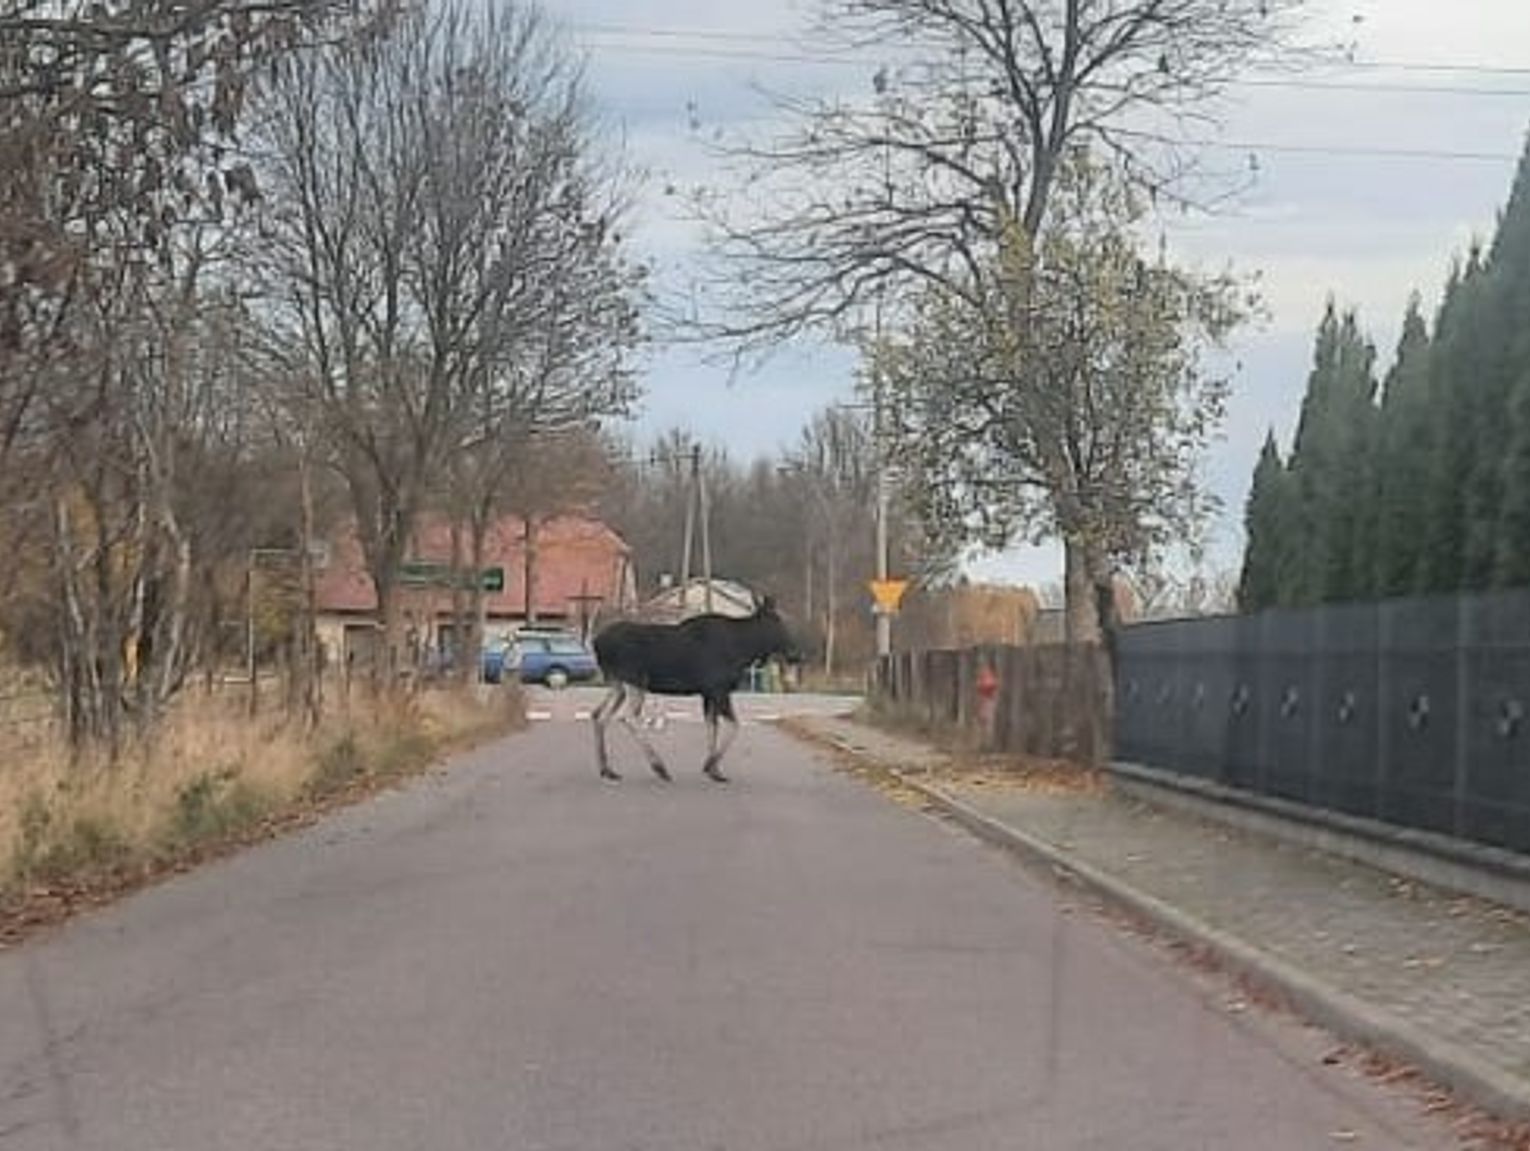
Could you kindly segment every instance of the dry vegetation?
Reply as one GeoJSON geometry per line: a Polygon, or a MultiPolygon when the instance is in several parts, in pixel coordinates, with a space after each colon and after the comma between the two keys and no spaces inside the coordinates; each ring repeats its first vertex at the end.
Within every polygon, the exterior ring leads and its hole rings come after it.
{"type": "Polygon", "coordinates": [[[839,771],[865,782],[896,802],[922,810],[929,809],[929,797],[909,784],[910,780],[951,791],[966,789],[1010,790],[1043,795],[1080,794],[1104,794],[1110,785],[1104,773],[1087,769],[1067,761],[1017,755],[980,754],[966,750],[971,741],[949,729],[933,732],[928,724],[894,720],[880,713],[862,713],[858,718],[872,726],[897,734],[916,737],[941,753],[916,763],[900,762],[866,749],[849,750],[836,742],[812,722],[785,718],[779,726],[827,751],[839,771]]]}
{"type": "Polygon", "coordinates": [[[275,715],[251,720],[241,697],[187,694],[151,741],[131,747],[115,761],[89,752],[72,758],[62,742],[13,757],[0,771],[0,942],[207,857],[304,822],[328,807],[372,793],[428,766],[440,753],[509,730],[522,720],[519,692],[503,688],[484,698],[462,691],[429,692],[383,703],[361,698],[333,711],[313,730],[275,715]]]}

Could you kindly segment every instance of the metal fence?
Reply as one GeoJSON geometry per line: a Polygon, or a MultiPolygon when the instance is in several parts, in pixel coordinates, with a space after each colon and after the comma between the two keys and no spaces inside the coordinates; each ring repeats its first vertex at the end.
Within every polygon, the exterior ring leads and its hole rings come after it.
{"type": "Polygon", "coordinates": [[[1138,625],[1122,631],[1118,649],[1116,757],[1312,805],[1530,852],[1530,591],[1492,595],[1278,610],[1259,615],[1138,625]]]}

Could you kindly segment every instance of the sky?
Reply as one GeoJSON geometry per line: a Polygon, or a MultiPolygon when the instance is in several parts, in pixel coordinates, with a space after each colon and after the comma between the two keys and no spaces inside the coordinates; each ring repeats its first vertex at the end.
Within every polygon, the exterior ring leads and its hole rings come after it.
{"type": "MultiPolygon", "coordinates": [[[[1224,508],[1210,526],[1209,565],[1235,568],[1241,551],[1241,513],[1255,459],[1268,429],[1289,445],[1305,383],[1313,334],[1328,297],[1357,310],[1378,347],[1380,373],[1389,363],[1409,293],[1419,291],[1431,313],[1452,258],[1490,233],[1530,127],[1530,0],[1313,0],[1313,33],[1354,40],[1359,67],[1305,78],[1296,86],[1255,84],[1238,88],[1207,158],[1250,171],[1250,189],[1218,216],[1167,217],[1162,223],[1177,254],[1190,263],[1259,273],[1268,318],[1236,336],[1228,353],[1237,366],[1226,424],[1205,460],[1206,481],[1224,508]]],[[[634,213],[632,243],[654,266],[661,285],[685,284],[702,255],[701,236],[681,215],[670,189],[725,183],[697,139],[712,132],[768,132],[771,112],[760,90],[824,93],[864,91],[878,62],[814,61],[810,28],[820,0],[543,0],[587,57],[590,85],[601,119],[630,162],[645,173],[634,213]]],[[[645,402],[633,429],[641,438],[678,425],[744,459],[788,447],[814,410],[852,395],[855,360],[841,348],[806,343],[786,349],[755,372],[735,376],[694,349],[653,348],[643,360],[645,402]]],[[[973,558],[966,566],[978,578],[1045,583],[1061,574],[1058,550],[1044,546],[973,558]]]]}

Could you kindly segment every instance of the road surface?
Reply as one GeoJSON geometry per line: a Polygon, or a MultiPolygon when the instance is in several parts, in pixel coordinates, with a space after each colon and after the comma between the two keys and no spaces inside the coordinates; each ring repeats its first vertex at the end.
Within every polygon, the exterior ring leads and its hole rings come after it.
{"type": "MultiPolygon", "coordinates": [[[[632,741],[612,731],[624,785],[597,781],[584,692],[534,698],[546,720],[407,789],[340,814],[317,828],[169,883],[0,957],[0,1149],[135,1151],[830,1151],[1017,1151],[1451,1147],[1446,1131],[1405,1101],[1322,1063],[1320,1037],[1230,1011],[1221,998],[1003,856],[844,777],[765,722],[747,724],[728,764],[736,782],[724,788],[699,777],[705,735],[698,723],[675,721],[655,736],[678,776],[669,788],[648,777],[632,741]]],[[[746,715],[782,710],[782,701],[750,700],[746,715]]],[[[844,706],[812,698],[784,706],[844,706]]]]}

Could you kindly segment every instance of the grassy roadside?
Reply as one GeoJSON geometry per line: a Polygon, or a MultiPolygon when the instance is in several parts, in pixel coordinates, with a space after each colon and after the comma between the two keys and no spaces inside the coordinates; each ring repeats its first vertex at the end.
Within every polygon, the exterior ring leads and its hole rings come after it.
{"type": "Polygon", "coordinates": [[[428,692],[402,701],[353,701],[343,714],[330,715],[313,731],[275,717],[248,718],[238,700],[198,698],[185,701],[151,743],[131,749],[114,764],[88,756],[72,762],[63,748],[47,748],[0,766],[0,946],[162,878],[313,821],[326,811],[362,799],[421,772],[443,755],[514,730],[524,722],[520,692],[504,688],[481,700],[464,691],[428,692]]]}

